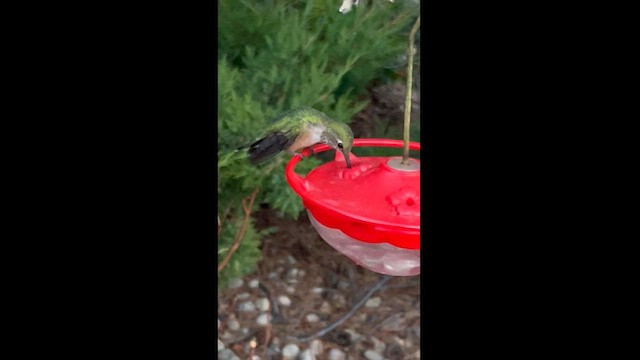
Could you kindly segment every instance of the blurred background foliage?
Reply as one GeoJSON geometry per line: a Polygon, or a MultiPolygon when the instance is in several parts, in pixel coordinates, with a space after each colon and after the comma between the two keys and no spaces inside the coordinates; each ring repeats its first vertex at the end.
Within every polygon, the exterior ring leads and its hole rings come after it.
{"type": "MultiPolygon", "coordinates": [[[[231,247],[245,219],[241,201],[259,187],[254,206],[266,205],[284,216],[297,217],[303,209],[301,201],[289,187],[284,177],[285,155],[280,155],[264,165],[252,166],[244,156],[228,156],[237,148],[254,140],[282,112],[301,105],[314,107],[338,121],[348,122],[369,104],[368,90],[372,85],[400,80],[406,63],[406,50],[409,30],[420,12],[414,1],[363,1],[348,14],[338,13],[341,0],[218,0],[218,220],[222,225],[218,242],[218,261],[222,260],[231,247]]],[[[225,286],[228,280],[252,272],[260,258],[260,239],[268,232],[277,229],[256,230],[251,220],[237,251],[219,276],[219,286],[225,286]]],[[[390,129],[381,122],[375,130],[376,136],[401,139],[401,129],[390,129]]],[[[299,163],[296,172],[305,173],[322,162],[322,157],[310,157],[299,163]]],[[[353,151],[358,155],[373,154],[369,152],[353,151]]],[[[420,136],[415,132],[411,137],[415,139],[420,136]]]]}

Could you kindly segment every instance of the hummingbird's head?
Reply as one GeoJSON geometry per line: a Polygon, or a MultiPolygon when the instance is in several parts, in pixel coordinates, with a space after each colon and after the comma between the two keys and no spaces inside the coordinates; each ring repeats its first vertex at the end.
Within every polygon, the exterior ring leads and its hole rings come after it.
{"type": "Polygon", "coordinates": [[[351,168],[350,158],[349,156],[353,143],[353,133],[351,129],[347,124],[338,122],[333,122],[328,125],[326,132],[326,143],[336,149],[342,152],[345,158],[348,168],[351,168]]]}

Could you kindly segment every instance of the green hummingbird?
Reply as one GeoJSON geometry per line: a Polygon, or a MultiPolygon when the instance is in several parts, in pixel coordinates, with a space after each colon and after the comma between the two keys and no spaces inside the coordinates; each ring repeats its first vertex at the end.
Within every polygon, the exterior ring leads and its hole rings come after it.
{"type": "Polygon", "coordinates": [[[254,164],[261,163],[284,150],[297,155],[303,149],[319,143],[327,144],[337,151],[341,151],[346,159],[347,167],[351,168],[349,155],[353,144],[353,133],[349,125],[332,120],[324,113],[309,107],[300,107],[288,111],[279,116],[274,124],[267,129],[264,135],[254,142],[244,148],[248,147],[249,159],[254,164]]]}

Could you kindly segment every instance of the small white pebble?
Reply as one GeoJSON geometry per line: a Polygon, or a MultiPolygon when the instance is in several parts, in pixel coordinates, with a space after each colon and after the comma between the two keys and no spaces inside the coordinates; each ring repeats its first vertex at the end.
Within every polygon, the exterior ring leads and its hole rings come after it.
{"type": "Polygon", "coordinates": [[[337,294],[333,294],[330,299],[335,307],[339,307],[347,305],[346,304],[346,299],[344,295],[339,293],[337,294]]]}
{"type": "Polygon", "coordinates": [[[253,280],[252,280],[248,283],[248,287],[251,288],[258,288],[259,284],[259,280],[255,279],[253,280]]]}
{"type": "Polygon", "coordinates": [[[270,306],[270,303],[268,299],[266,298],[260,298],[256,300],[255,303],[256,306],[259,311],[268,311],[270,306]]]}
{"type": "Polygon", "coordinates": [[[276,336],[274,336],[271,343],[272,343],[272,347],[273,345],[280,353],[280,348],[281,342],[280,338],[276,336]]]}
{"type": "Polygon", "coordinates": [[[231,359],[234,355],[232,351],[228,349],[222,349],[218,354],[218,359],[225,360],[227,360],[231,359]]]}
{"type": "MultiPolygon", "coordinates": [[[[392,341],[397,343],[399,345],[404,348],[410,347],[411,346],[407,346],[407,342],[404,340],[400,338],[396,335],[395,334],[392,338],[392,341]]],[[[413,345],[411,344],[409,343],[409,345],[413,345]]]]}
{"type": "Polygon", "coordinates": [[[378,353],[384,353],[384,352],[386,348],[386,344],[380,340],[375,337],[371,337],[371,339],[374,345],[374,351],[378,353]]]}
{"type": "Polygon", "coordinates": [[[261,358],[257,355],[253,355],[251,358],[251,360],[261,360],[261,358]]]}
{"type": "Polygon", "coordinates": [[[298,276],[301,277],[305,277],[303,276],[307,273],[302,269],[298,272],[298,276]]]}
{"type": "Polygon", "coordinates": [[[281,353],[278,347],[270,346],[267,350],[267,351],[266,355],[267,359],[277,359],[279,360],[281,357],[281,353]]]}
{"type": "Polygon", "coordinates": [[[332,312],[332,308],[330,304],[326,301],[324,301],[321,305],[319,309],[320,312],[324,314],[329,314],[332,312]]]}
{"type": "Polygon", "coordinates": [[[320,340],[316,339],[311,342],[309,349],[311,353],[313,359],[314,359],[318,356],[320,356],[323,352],[324,351],[322,342],[320,340]]]}
{"type": "Polygon", "coordinates": [[[224,343],[219,339],[218,340],[218,352],[224,349],[225,347],[224,343]]]}
{"type": "Polygon", "coordinates": [[[242,328],[241,332],[246,335],[247,334],[249,333],[249,329],[247,328],[242,328]]]}
{"type": "Polygon", "coordinates": [[[233,289],[240,288],[243,284],[243,280],[240,278],[234,278],[229,280],[229,288],[233,289]]]}
{"type": "Polygon", "coordinates": [[[344,331],[349,334],[353,343],[357,342],[364,338],[362,335],[350,329],[345,329],[344,331]]]}
{"type": "Polygon", "coordinates": [[[291,268],[287,274],[287,277],[292,278],[296,278],[298,274],[299,270],[296,268],[291,268]]]}
{"type": "Polygon", "coordinates": [[[270,279],[274,279],[278,277],[278,274],[275,272],[271,272],[268,274],[268,278],[270,279]]]}
{"type": "Polygon", "coordinates": [[[229,330],[236,331],[240,329],[240,323],[235,319],[229,319],[227,322],[227,327],[229,330]]]}
{"type": "Polygon", "coordinates": [[[326,359],[331,360],[345,360],[345,353],[340,350],[336,348],[334,348],[329,351],[328,358],[326,359]]]}
{"type": "Polygon", "coordinates": [[[266,313],[263,313],[258,316],[256,320],[257,324],[261,326],[266,326],[269,322],[269,317],[270,315],[266,313]]]}
{"type": "Polygon", "coordinates": [[[235,297],[239,300],[245,300],[249,298],[250,296],[250,294],[246,292],[239,294],[235,297]]]}
{"type": "Polygon", "coordinates": [[[367,301],[365,305],[365,307],[377,307],[379,306],[381,302],[381,298],[379,297],[375,297],[368,300],[367,301]]]}
{"type": "Polygon", "coordinates": [[[307,322],[312,323],[319,321],[319,319],[318,315],[311,313],[306,315],[305,318],[307,322]]]}
{"type": "Polygon", "coordinates": [[[289,294],[294,294],[295,292],[295,288],[291,286],[290,286],[286,288],[286,292],[289,294]]]}
{"type": "Polygon", "coordinates": [[[316,287],[311,290],[312,292],[312,293],[316,294],[320,294],[324,292],[324,288],[318,287],[316,287]]]}
{"type": "Polygon", "coordinates": [[[297,261],[293,256],[289,255],[287,258],[287,260],[288,264],[293,265],[297,263],[297,261]]]}
{"type": "Polygon", "coordinates": [[[278,303],[283,306],[289,306],[291,305],[291,301],[288,296],[282,295],[278,297],[278,303]]]}
{"type": "Polygon", "coordinates": [[[238,311],[245,312],[251,312],[256,310],[255,307],[254,303],[250,301],[247,301],[243,302],[238,305],[238,311]]]}
{"type": "Polygon", "coordinates": [[[293,359],[299,354],[300,350],[298,346],[294,344],[288,344],[283,347],[282,352],[283,357],[287,359],[293,359]]]}
{"type": "Polygon", "coordinates": [[[369,360],[384,360],[383,356],[376,352],[372,350],[366,350],[364,354],[365,358],[369,360]]]}
{"type": "Polygon", "coordinates": [[[300,354],[299,359],[302,360],[316,360],[315,356],[313,356],[311,351],[310,349],[306,349],[300,354]]]}

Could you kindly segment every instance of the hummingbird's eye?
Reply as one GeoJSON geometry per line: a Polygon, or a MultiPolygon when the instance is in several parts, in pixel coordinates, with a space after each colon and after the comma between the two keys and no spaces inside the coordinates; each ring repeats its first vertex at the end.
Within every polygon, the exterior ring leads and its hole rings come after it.
{"type": "Polygon", "coordinates": [[[337,144],[338,148],[342,149],[343,148],[343,144],[341,143],[339,143],[337,144]]]}

